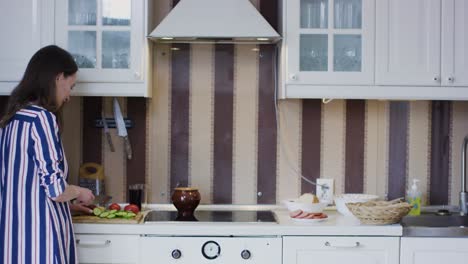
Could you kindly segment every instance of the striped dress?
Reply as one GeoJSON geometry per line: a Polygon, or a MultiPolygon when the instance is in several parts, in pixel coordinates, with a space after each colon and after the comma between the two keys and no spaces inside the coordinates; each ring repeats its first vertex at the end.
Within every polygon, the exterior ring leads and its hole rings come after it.
{"type": "Polygon", "coordinates": [[[0,248],[0,263],[41,263],[77,263],[76,252],[71,216],[68,203],[55,202],[52,198],[59,196],[65,190],[68,171],[68,166],[59,135],[57,122],[54,114],[41,107],[31,105],[17,112],[5,128],[0,129],[0,248]]]}

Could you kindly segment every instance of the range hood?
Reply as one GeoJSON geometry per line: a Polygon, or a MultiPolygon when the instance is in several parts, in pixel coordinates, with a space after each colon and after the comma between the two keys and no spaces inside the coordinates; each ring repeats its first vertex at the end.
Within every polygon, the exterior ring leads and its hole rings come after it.
{"type": "Polygon", "coordinates": [[[265,44],[274,43],[281,39],[279,35],[248,0],[181,0],[152,32],[148,37],[156,42],[175,43],[247,43],[265,44]]]}

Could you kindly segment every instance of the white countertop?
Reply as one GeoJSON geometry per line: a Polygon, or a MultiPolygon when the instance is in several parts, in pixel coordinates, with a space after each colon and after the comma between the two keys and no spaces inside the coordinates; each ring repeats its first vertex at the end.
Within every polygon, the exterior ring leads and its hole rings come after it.
{"type": "MultiPolygon", "coordinates": [[[[402,236],[402,226],[398,224],[390,225],[361,225],[357,219],[343,216],[331,208],[324,211],[329,217],[326,221],[307,223],[299,223],[295,222],[289,217],[288,212],[283,206],[259,205],[201,205],[196,209],[223,210],[253,210],[257,209],[262,210],[271,210],[275,213],[278,223],[243,223],[197,222],[164,222],[132,224],[74,224],[75,233],[84,234],[132,234],[166,236],[293,236],[297,235],[306,236],[402,236]]],[[[154,204],[144,206],[145,210],[175,210],[172,204],[154,204]]]]}

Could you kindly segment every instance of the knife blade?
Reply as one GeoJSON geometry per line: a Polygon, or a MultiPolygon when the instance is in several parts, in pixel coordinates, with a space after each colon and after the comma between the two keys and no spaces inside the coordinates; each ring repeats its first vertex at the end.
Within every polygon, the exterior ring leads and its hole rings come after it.
{"type": "Polygon", "coordinates": [[[111,152],[115,152],[115,149],[112,140],[109,130],[107,122],[103,112],[101,112],[101,117],[103,124],[104,130],[105,136],[106,134],[107,141],[109,145],[111,152]]]}
{"type": "Polygon", "coordinates": [[[114,98],[113,105],[114,113],[114,117],[118,132],[119,136],[123,137],[125,145],[125,149],[127,156],[128,159],[132,159],[132,150],[127,131],[123,117],[120,107],[119,103],[116,98],[114,98]]]}

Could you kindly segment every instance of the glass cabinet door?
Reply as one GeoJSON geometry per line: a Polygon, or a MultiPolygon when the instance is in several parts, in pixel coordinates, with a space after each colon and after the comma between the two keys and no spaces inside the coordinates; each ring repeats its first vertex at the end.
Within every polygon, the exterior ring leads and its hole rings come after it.
{"type": "Polygon", "coordinates": [[[80,69],[78,76],[80,82],[118,82],[137,81],[141,80],[140,68],[141,64],[141,41],[140,36],[144,37],[144,32],[142,19],[136,11],[143,1],[121,0],[62,0],[57,2],[56,14],[57,20],[56,24],[57,28],[56,36],[58,44],[68,50],[74,58],[80,69]]]}
{"type": "Polygon", "coordinates": [[[102,68],[121,68],[126,69],[130,68],[130,41],[131,33],[130,35],[131,14],[131,0],[102,0],[102,22],[103,26],[108,26],[102,33],[102,68]],[[116,27],[122,27],[122,30],[117,31],[113,29],[116,27]]]}
{"type": "Polygon", "coordinates": [[[338,84],[372,84],[373,80],[374,24],[374,12],[375,0],[290,0],[287,4],[287,38],[286,42],[288,58],[287,83],[338,84]]]}

